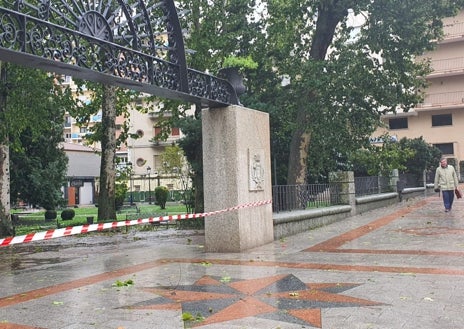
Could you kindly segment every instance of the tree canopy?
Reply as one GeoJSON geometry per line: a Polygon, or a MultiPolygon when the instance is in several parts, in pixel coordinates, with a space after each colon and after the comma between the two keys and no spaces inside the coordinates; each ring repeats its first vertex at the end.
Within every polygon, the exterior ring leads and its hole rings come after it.
{"type": "MultiPolygon", "coordinates": [[[[4,64],[6,77],[4,88],[6,99],[1,126],[2,138],[8,146],[10,157],[10,197],[13,204],[19,199],[25,202],[48,209],[53,209],[64,202],[61,189],[65,182],[67,166],[67,158],[64,151],[59,145],[63,140],[63,119],[66,110],[72,108],[75,104],[70,90],[59,85],[59,77],[39,70],[25,68],[10,64],[4,64]]],[[[0,179],[5,181],[8,177],[3,175],[0,179]]]]}
{"type": "MultiPolygon", "coordinates": [[[[302,183],[308,181],[308,163],[321,169],[325,166],[336,167],[339,160],[348,158],[350,153],[366,145],[369,136],[378,125],[380,113],[401,108],[406,111],[420,101],[422,96],[418,91],[426,85],[425,74],[430,71],[427,63],[416,61],[417,56],[434,47],[434,42],[442,36],[442,17],[454,15],[462,5],[462,1],[362,1],[291,1],[276,0],[265,2],[266,8],[263,18],[266,22],[265,34],[256,50],[262,55],[255,57],[260,63],[256,79],[251,80],[253,95],[259,102],[278,104],[278,110],[272,113],[282,119],[270,120],[279,123],[286,122],[284,129],[292,134],[283,143],[289,143],[287,184],[302,183]],[[287,82],[282,84],[284,76],[287,82]]],[[[285,158],[278,163],[286,163],[285,158]]]]}
{"type": "Polygon", "coordinates": [[[426,85],[425,75],[430,71],[429,63],[416,60],[418,56],[435,47],[436,41],[442,37],[442,18],[454,15],[463,7],[464,1],[404,0],[361,1],[345,0],[328,1],[322,0],[270,0],[257,2],[249,0],[219,2],[186,0],[179,2],[181,7],[192,10],[185,18],[187,47],[194,50],[188,60],[191,67],[215,73],[230,55],[253,59],[258,65],[254,71],[245,71],[247,93],[240,98],[244,106],[270,112],[272,154],[276,183],[298,184],[322,178],[327,171],[349,168],[351,154],[364,147],[368,147],[369,137],[380,123],[380,115],[388,111],[407,111],[421,101],[423,96],[420,92],[426,85]]]}

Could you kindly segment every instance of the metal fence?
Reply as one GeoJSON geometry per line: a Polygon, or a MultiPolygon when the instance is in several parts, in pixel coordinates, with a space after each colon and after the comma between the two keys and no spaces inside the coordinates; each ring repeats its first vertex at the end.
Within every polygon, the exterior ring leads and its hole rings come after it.
{"type": "Polygon", "coordinates": [[[369,176],[367,177],[355,177],[355,195],[358,196],[370,195],[375,194],[391,192],[396,189],[390,184],[390,178],[386,177],[378,176],[369,176]]]}
{"type": "Polygon", "coordinates": [[[274,212],[323,207],[331,206],[340,204],[340,190],[341,188],[339,183],[329,183],[327,184],[317,184],[295,185],[277,185],[273,186],[272,194],[273,196],[273,210],[274,212]]]}
{"type": "MultiPolygon", "coordinates": [[[[326,184],[286,185],[276,185],[272,187],[273,201],[273,212],[325,207],[342,204],[341,187],[341,183],[328,183],[326,184]]],[[[396,186],[392,186],[392,180],[388,177],[379,176],[357,177],[354,178],[355,190],[355,196],[362,196],[392,192],[406,188],[424,186],[424,177],[417,177],[411,174],[400,174],[398,178],[398,182],[396,186]]],[[[427,182],[432,178],[427,175],[425,178],[427,182]]]]}

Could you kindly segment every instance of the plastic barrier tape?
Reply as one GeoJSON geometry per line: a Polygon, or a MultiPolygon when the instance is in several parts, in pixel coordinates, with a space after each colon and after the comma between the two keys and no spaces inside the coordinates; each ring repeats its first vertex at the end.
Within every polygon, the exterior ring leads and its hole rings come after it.
{"type": "Polygon", "coordinates": [[[132,220],[90,224],[79,226],[75,226],[27,234],[28,235],[17,236],[0,239],[0,247],[8,246],[15,244],[26,243],[34,241],[44,240],[78,234],[83,234],[94,231],[101,231],[106,229],[130,226],[166,221],[180,220],[187,219],[192,219],[210,216],[236,210],[253,207],[256,207],[272,203],[272,199],[267,201],[260,201],[241,205],[216,211],[202,213],[170,215],[157,217],[143,218],[132,220]]]}

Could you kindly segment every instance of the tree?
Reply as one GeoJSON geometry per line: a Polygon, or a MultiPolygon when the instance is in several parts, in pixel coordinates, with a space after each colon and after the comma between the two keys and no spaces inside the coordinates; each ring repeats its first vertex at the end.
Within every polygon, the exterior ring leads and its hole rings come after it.
{"type": "Polygon", "coordinates": [[[256,78],[250,81],[255,98],[255,103],[272,103],[280,105],[279,117],[284,118],[289,126],[284,130],[292,132],[288,150],[287,184],[301,184],[306,182],[308,177],[308,157],[320,156],[319,166],[333,162],[331,154],[348,155],[355,150],[366,146],[367,138],[376,127],[381,112],[394,111],[399,107],[407,110],[419,102],[422,95],[416,92],[425,86],[424,76],[429,70],[427,63],[415,62],[416,56],[434,47],[434,41],[440,38],[442,31],[442,18],[453,15],[463,5],[462,1],[445,2],[411,0],[407,1],[355,1],[349,0],[327,1],[267,0],[263,18],[267,25],[255,48],[262,56],[255,57],[260,63],[256,78]],[[356,27],[348,21],[362,18],[356,27]],[[282,84],[283,76],[287,82],[282,84]]]}
{"type": "Polygon", "coordinates": [[[275,183],[299,184],[324,177],[328,170],[345,169],[351,153],[368,146],[368,138],[378,125],[380,113],[401,108],[406,111],[420,101],[422,96],[419,91],[427,84],[424,77],[430,70],[426,62],[415,62],[416,56],[434,47],[434,41],[440,38],[442,31],[442,17],[454,15],[464,2],[410,1],[357,1],[347,0],[329,1],[273,0],[262,2],[259,10],[255,9],[253,1],[225,2],[218,6],[213,2],[196,1],[194,6],[189,0],[181,4],[192,11],[189,17],[187,45],[197,51],[189,60],[190,66],[214,72],[223,59],[231,55],[249,57],[258,62],[257,70],[246,74],[248,91],[240,100],[245,106],[270,112],[271,117],[272,149],[275,183]],[[241,12],[240,16],[231,14],[241,12]]]}
{"type": "Polygon", "coordinates": [[[173,145],[171,146],[167,146],[164,151],[160,156],[161,163],[163,164],[163,171],[168,174],[174,175],[179,173],[184,166],[185,165],[184,161],[184,157],[183,150],[177,145],[173,145]]]}
{"type": "Polygon", "coordinates": [[[100,130],[102,153],[100,171],[100,186],[98,214],[98,219],[111,219],[116,220],[116,180],[116,162],[115,160],[117,147],[116,136],[116,126],[117,108],[115,102],[117,101],[116,92],[117,88],[113,86],[103,85],[102,104],[102,120],[100,130]]]}
{"type": "MultiPolygon", "coordinates": [[[[59,145],[63,138],[62,127],[61,121],[63,117],[63,112],[53,122],[55,127],[49,131],[47,135],[40,136],[34,139],[30,129],[26,130],[20,137],[22,149],[12,150],[10,157],[11,167],[15,169],[11,171],[11,198],[13,203],[17,200],[21,200],[28,203],[45,208],[47,210],[55,210],[57,207],[64,206],[64,202],[62,189],[66,182],[66,175],[68,159],[64,151],[59,145]]],[[[50,112],[54,111],[50,108],[50,112]]]]}
{"type": "MultiPolygon", "coordinates": [[[[184,135],[179,141],[179,145],[184,151],[184,153],[190,165],[192,173],[191,177],[194,202],[194,207],[196,212],[204,212],[204,207],[203,196],[204,198],[203,181],[202,137],[201,130],[201,121],[192,117],[188,117],[183,120],[180,120],[180,128],[184,135]]],[[[186,195],[186,199],[187,205],[189,201],[186,195]]]]}
{"type": "MultiPolygon", "coordinates": [[[[79,108],[75,109],[71,114],[82,125],[87,127],[93,115],[101,113],[102,120],[90,128],[90,133],[86,137],[88,143],[101,142],[100,190],[98,201],[98,220],[116,220],[116,205],[115,200],[117,195],[116,186],[116,150],[126,141],[128,137],[137,138],[137,134],[129,135],[129,115],[128,106],[139,93],[126,90],[113,86],[96,83],[77,80],[79,88],[78,93],[83,94],[86,89],[88,92],[89,102],[80,104],[79,108]],[[122,125],[118,137],[116,133],[116,116],[122,116],[126,119],[122,125]]],[[[139,106],[137,110],[142,110],[139,106]]]]}
{"type": "Polygon", "coordinates": [[[59,82],[59,77],[39,70],[23,68],[15,65],[2,63],[1,68],[2,75],[1,92],[2,97],[0,113],[0,128],[1,144],[0,167],[5,168],[10,167],[10,151],[11,153],[11,166],[15,171],[3,170],[0,174],[0,186],[2,186],[1,209],[1,235],[12,235],[12,227],[9,214],[10,208],[10,176],[11,178],[11,199],[14,203],[18,197],[27,202],[49,208],[56,207],[62,201],[61,188],[65,179],[67,160],[62,149],[57,146],[62,140],[62,123],[65,110],[72,108],[75,104],[69,88],[63,88],[59,82]]]}
{"type": "MultiPolygon", "coordinates": [[[[261,27],[261,21],[250,19],[253,15],[255,4],[255,0],[245,0],[218,2],[203,0],[181,0],[176,3],[180,8],[188,10],[189,14],[180,19],[187,32],[184,36],[187,48],[191,50],[187,54],[188,67],[217,75],[220,69],[226,66],[234,58],[244,57],[249,64],[256,65],[249,55],[261,27]]],[[[162,100],[164,106],[159,110],[160,115],[157,121],[157,126],[162,131],[154,137],[161,140],[167,136],[172,126],[179,126],[185,136],[179,143],[183,150],[192,168],[191,174],[195,196],[195,211],[203,211],[203,181],[201,135],[201,104],[196,104],[195,117],[188,114],[191,104],[162,100]],[[170,112],[169,116],[164,117],[164,112],[170,112]]],[[[158,100],[154,96],[152,100],[155,104],[158,100]]]]}
{"type": "MultiPolygon", "coordinates": [[[[2,124],[4,125],[0,125],[0,237],[11,235],[13,235],[14,232],[10,215],[10,187],[9,152],[9,146],[8,135],[9,137],[8,125],[2,124]]],[[[7,84],[6,76],[7,68],[7,64],[0,61],[0,81],[1,85],[0,92],[0,122],[5,123],[7,122],[8,114],[6,106],[7,84]]]]}
{"type": "Polygon", "coordinates": [[[398,143],[386,134],[382,136],[382,143],[380,147],[375,145],[362,149],[358,150],[352,154],[350,160],[353,165],[355,172],[364,172],[370,175],[380,175],[389,178],[394,168],[402,171],[407,169],[406,163],[415,156],[415,151],[398,143]]]}
{"type": "Polygon", "coordinates": [[[399,142],[401,148],[414,150],[414,156],[408,159],[405,164],[406,167],[405,172],[413,174],[418,178],[422,178],[423,172],[428,171],[434,170],[439,162],[442,154],[440,150],[436,147],[426,142],[422,137],[412,139],[402,138],[399,142]]]}

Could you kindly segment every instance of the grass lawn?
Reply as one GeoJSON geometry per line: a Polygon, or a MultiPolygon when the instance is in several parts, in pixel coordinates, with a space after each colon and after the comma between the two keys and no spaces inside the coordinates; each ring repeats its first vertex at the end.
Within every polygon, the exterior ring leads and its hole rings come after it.
{"type": "MultiPolygon", "coordinates": [[[[34,212],[30,213],[21,213],[21,210],[12,210],[11,214],[18,213],[19,217],[19,223],[15,225],[16,235],[20,235],[68,226],[75,226],[87,224],[87,217],[93,217],[96,224],[97,220],[98,208],[93,206],[86,207],[74,208],[75,216],[72,220],[62,220],[60,216],[61,211],[57,211],[58,215],[56,220],[50,221],[45,221],[44,215],[45,211],[34,212]]],[[[182,204],[167,204],[165,209],[161,209],[159,205],[145,204],[137,204],[139,211],[138,213],[136,207],[125,208],[117,213],[117,221],[128,220],[141,218],[156,217],[167,215],[186,214],[186,207],[182,204]]]]}

